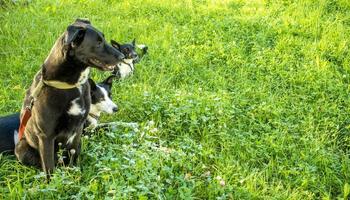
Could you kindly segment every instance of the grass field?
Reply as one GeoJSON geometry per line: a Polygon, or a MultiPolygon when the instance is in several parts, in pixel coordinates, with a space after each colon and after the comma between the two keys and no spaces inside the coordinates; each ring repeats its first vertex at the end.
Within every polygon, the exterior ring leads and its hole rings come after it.
{"type": "MultiPolygon", "coordinates": [[[[163,1],[152,0],[118,1],[109,0],[99,1],[78,0],[74,1],[18,1],[14,3],[0,2],[0,115],[8,114],[19,110],[26,89],[43,62],[57,37],[78,17],[89,18],[95,27],[103,31],[107,38],[126,43],[134,38],[149,46],[149,54],[142,62],[133,76],[114,85],[113,96],[121,111],[112,116],[104,116],[102,122],[119,120],[140,123],[140,129],[122,129],[100,132],[89,138],[83,138],[83,148],[79,163],[74,169],[59,165],[49,185],[45,183],[44,175],[38,170],[20,165],[13,156],[0,155],[0,199],[230,199],[350,199],[350,51],[349,47],[350,29],[350,0],[307,0],[291,1],[235,0],[207,1],[203,0],[163,1]]],[[[101,80],[109,74],[93,70],[91,76],[96,80],[101,80]]]]}

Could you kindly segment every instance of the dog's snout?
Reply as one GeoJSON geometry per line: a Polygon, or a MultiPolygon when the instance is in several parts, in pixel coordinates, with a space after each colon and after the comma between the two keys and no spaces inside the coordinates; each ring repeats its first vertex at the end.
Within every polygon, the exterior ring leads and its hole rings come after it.
{"type": "Polygon", "coordinates": [[[117,49],[109,45],[108,46],[109,50],[111,51],[113,55],[118,61],[123,61],[121,60],[125,59],[125,57],[123,53],[122,53],[117,49]]]}
{"type": "Polygon", "coordinates": [[[122,60],[126,58],[125,57],[122,53],[118,53],[118,58],[117,56],[118,60],[122,60]]]}
{"type": "Polygon", "coordinates": [[[135,53],[133,53],[131,57],[134,59],[135,59],[139,56],[135,53]]]}
{"type": "Polygon", "coordinates": [[[113,112],[117,112],[118,111],[118,107],[114,107],[112,110],[113,112]]]}

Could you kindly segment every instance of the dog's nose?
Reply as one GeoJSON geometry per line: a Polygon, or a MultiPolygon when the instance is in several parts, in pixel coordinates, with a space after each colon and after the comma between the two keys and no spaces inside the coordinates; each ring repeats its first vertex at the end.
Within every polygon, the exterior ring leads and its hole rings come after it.
{"type": "Polygon", "coordinates": [[[113,112],[117,112],[118,111],[118,107],[114,107],[112,110],[113,112]]]}

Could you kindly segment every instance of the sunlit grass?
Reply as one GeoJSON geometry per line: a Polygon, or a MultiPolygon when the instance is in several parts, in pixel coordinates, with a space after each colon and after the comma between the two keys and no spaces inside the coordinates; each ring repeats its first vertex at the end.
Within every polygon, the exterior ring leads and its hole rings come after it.
{"type": "MultiPolygon", "coordinates": [[[[0,113],[5,115],[19,110],[26,90],[57,37],[78,17],[86,17],[109,38],[125,43],[134,39],[149,46],[149,55],[138,65],[134,76],[115,84],[113,90],[113,97],[121,111],[113,116],[104,116],[103,122],[116,120],[140,123],[139,130],[123,129],[102,131],[91,137],[83,139],[83,150],[77,168],[58,167],[50,184],[46,184],[40,171],[17,164],[14,157],[0,155],[0,199],[19,198],[69,199],[73,198],[90,199],[114,198],[135,199],[322,199],[349,198],[350,185],[350,129],[349,110],[350,54],[349,49],[350,27],[350,2],[345,0],[292,1],[168,1],[140,0],[140,1],[36,1],[0,4],[4,6],[0,11],[0,113]]],[[[93,69],[92,77],[97,81],[109,75],[93,69]]]]}

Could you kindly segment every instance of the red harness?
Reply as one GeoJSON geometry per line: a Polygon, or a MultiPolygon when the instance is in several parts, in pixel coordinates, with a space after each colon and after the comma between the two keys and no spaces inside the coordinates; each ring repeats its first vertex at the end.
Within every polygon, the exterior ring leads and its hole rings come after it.
{"type": "Polygon", "coordinates": [[[18,139],[21,140],[24,134],[25,129],[28,121],[30,119],[31,115],[32,108],[36,99],[44,86],[45,85],[59,89],[69,89],[76,88],[81,83],[74,84],[70,84],[63,82],[53,80],[49,80],[51,81],[41,79],[38,83],[36,87],[33,91],[31,97],[32,99],[29,106],[26,107],[23,115],[20,121],[18,139]]]}
{"type": "Polygon", "coordinates": [[[25,110],[25,112],[20,121],[19,131],[18,138],[20,140],[22,139],[27,123],[31,116],[31,110],[28,106],[25,110]]]}
{"type": "MultiPolygon", "coordinates": [[[[26,107],[23,115],[21,119],[20,118],[20,123],[18,135],[18,139],[21,140],[24,134],[25,128],[27,124],[27,123],[31,116],[31,112],[34,102],[34,98],[33,96],[29,106],[26,107]]],[[[35,95],[37,95],[36,93],[35,95]]]]}

